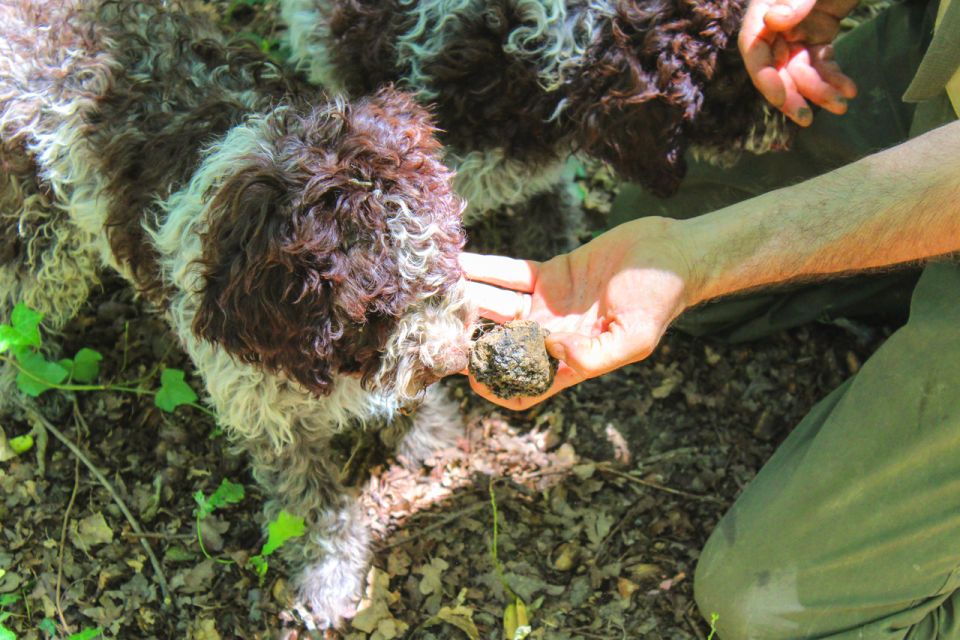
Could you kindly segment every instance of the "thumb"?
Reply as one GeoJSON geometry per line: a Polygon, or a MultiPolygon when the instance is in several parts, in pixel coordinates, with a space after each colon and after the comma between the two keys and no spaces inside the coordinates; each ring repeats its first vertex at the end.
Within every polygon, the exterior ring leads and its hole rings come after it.
{"type": "Polygon", "coordinates": [[[646,357],[652,349],[652,345],[634,335],[629,335],[618,327],[613,326],[608,330],[596,336],[590,337],[575,333],[561,332],[551,333],[546,340],[546,346],[549,353],[564,363],[585,379],[595,377],[646,357]]]}
{"type": "Polygon", "coordinates": [[[809,15],[818,0],[777,0],[767,11],[764,16],[765,26],[772,31],[779,32],[784,32],[794,28],[809,15]]]}

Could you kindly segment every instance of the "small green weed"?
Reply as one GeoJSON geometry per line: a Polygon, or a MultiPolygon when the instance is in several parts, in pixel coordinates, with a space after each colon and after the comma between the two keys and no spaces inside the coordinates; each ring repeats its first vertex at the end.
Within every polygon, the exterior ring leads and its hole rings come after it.
{"type": "MultiPolygon", "coordinates": [[[[14,615],[5,609],[22,599],[18,594],[2,594],[0,598],[0,640],[17,640],[17,634],[5,625],[6,621],[14,615]]],[[[102,628],[86,628],[78,632],[67,636],[65,640],[94,640],[102,635],[102,628]]],[[[37,627],[50,640],[57,637],[57,629],[56,624],[51,618],[44,618],[37,627]]]]}
{"type": "Polygon", "coordinates": [[[492,540],[490,548],[491,559],[498,577],[505,591],[512,601],[505,609],[503,617],[504,635],[507,640],[523,640],[529,636],[532,630],[529,620],[527,606],[519,596],[512,590],[505,577],[502,565],[498,559],[499,516],[494,489],[494,481],[491,477],[488,488],[493,517],[492,530],[492,540]]]}
{"type": "Polygon", "coordinates": [[[5,609],[18,601],[21,596],[14,594],[4,594],[0,596],[0,640],[16,640],[17,637],[15,633],[4,624],[13,614],[5,609]]]}
{"type": "Polygon", "coordinates": [[[719,618],[719,614],[715,612],[712,612],[710,622],[710,633],[707,640],[714,640],[716,634],[717,628],[717,623],[719,618]]]}
{"type": "MultiPolygon", "coordinates": [[[[305,519],[294,516],[286,511],[281,511],[273,521],[268,524],[268,538],[260,552],[249,559],[249,566],[254,570],[262,584],[269,566],[267,558],[291,538],[304,536],[305,530],[305,519]]],[[[201,521],[218,509],[241,501],[245,496],[244,486],[223,478],[219,487],[207,499],[201,490],[193,494],[198,506],[196,510],[196,526],[198,541],[204,556],[221,564],[232,564],[232,560],[213,558],[204,547],[201,531],[201,521]]]]}
{"type": "MultiPolygon", "coordinates": [[[[184,373],[177,369],[165,368],[161,374],[161,386],[155,390],[141,386],[142,380],[119,384],[93,384],[100,372],[101,354],[93,349],[81,348],[73,357],[53,361],[47,360],[40,351],[42,340],[39,325],[44,315],[19,302],[12,312],[10,324],[0,324],[0,361],[14,366],[17,371],[16,384],[21,391],[31,397],[37,397],[51,389],[78,392],[101,391],[115,391],[154,396],[155,405],[163,411],[171,412],[180,406],[189,406],[213,417],[213,412],[197,403],[197,395],[184,380],[184,373]]],[[[21,440],[18,446],[27,451],[32,445],[32,440],[21,440]]]]}
{"type": "Polygon", "coordinates": [[[56,637],[57,631],[56,623],[50,617],[44,617],[38,625],[38,629],[48,638],[52,639],[56,637]]]}
{"type": "Polygon", "coordinates": [[[277,516],[268,526],[268,539],[259,554],[252,556],[248,561],[257,574],[261,585],[268,569],[268,562],[266,558],[271,555],[289,539],[303,536],[305,532],[305,523],[304,519],[293,515],[285,511],[281,511],[277,516]]]}
{"type": "Polygon", "coordinates": [[[196,530],[199,546],[204,556],[221,564],[232,564],[232,560],[213,558],[205,548],[202,537],[201,521],[218,509],[241,501],[245,495],[244,487],[225,478],[209,498],[205,497],[202,491],[198,491],[193,495],[198,506],[195,511],[196,519],[196,530]]]}

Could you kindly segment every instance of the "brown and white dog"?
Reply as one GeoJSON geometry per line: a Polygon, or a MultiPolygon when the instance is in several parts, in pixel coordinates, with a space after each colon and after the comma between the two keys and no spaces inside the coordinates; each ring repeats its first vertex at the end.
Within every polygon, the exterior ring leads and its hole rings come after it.
{"type": "MultiPolygon", "coordinates": [[[[332,99],[273,65],[255,47],[226,44],[215,27],[174,1],[8,0],[0,8],[0,318],[19,300],[44,313],[46,328],[56,331],[81,307],[103,266],[119,271],[165,315],[205,381],[207,397],[231,437],[251,455],[255,477],[271,492],[268,516],[282,508],[307,519],[308,535],[294,549],[299,595],[319,626],[335,626],[359,595],[368,560],[368,530],[355,503],[341,488],[327,451],[332,434],[349,426],[389,423],[399,409],[423,396],[426,385],[465,366],[472,321],[457,260],[464,239],[461,221],[463,202],[451,191],[451,172],[441,164],[430,116],[408,95],[387,88],[353,103],[332,99]]],[[[444,433],[408,433],[408,454],[417,458],[444,433]]]]}
{"type": "Polygon", "coordinates": [[[312,81],[354,96],[368,95],[388,82],[413,91],[423,103],[434,105],[448,166],[456,171],[455,190],[468,200],[467,223],[488,212],[510,206],[524,217],[532,210],[552,205],[555,225],[559,193],[563,193],[563,167],[570,153],[584,153],[609,162],[621,176],[639,183],[663,197],[675,191],[686,172],[686,152],[720,163],[733,161],[742,151],[760,153],[787,145],[791,132],[782,115],[768,107],[748,78],[735,44],[746,0],[280,0],[294,62],[307,72],[312,81]]]}

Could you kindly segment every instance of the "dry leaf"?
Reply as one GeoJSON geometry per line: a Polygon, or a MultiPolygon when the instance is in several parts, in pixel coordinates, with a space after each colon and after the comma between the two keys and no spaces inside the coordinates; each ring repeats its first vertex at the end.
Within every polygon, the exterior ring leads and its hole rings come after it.
{"type": "Polygon", "coordinates": [[[107,523],[102,512],[98,512],[79,521],[71,536],[71,539],[75,545],[81,548],[88,549],[97,545],[110,543],[113,539],[113,532],[107,523]]]}
{"type": "Polygon", "coordinates": [[[441,574],[449,567],[448,563],[440,558],[434,558],[429,565],[425,565],[415,570],[415,573],[422,574],[423,578],[420,583],[418,588],[421,594],[428,595],[435,593],[442,593],[442,585],[441,574]]]}

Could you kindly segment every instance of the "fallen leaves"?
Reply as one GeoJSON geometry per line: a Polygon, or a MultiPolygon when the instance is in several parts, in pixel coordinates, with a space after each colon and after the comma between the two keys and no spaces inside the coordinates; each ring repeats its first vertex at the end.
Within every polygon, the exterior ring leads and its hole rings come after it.
{"type": "Polygon", "coordinates": [[[101,512],[97,512],[80,520],[70,532],[70,538],[72,543],[79,548],[83,550],[87,550],[98,545],[107,544],[113,541],[113,531],[109,525],[101,512]]]}

